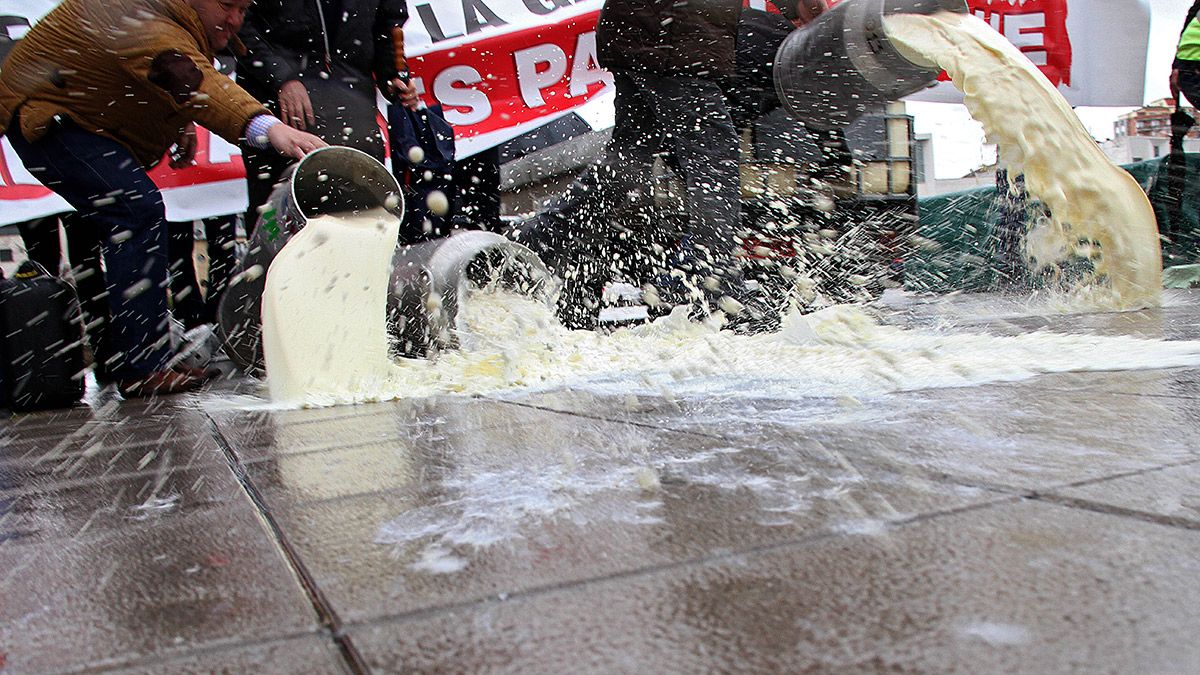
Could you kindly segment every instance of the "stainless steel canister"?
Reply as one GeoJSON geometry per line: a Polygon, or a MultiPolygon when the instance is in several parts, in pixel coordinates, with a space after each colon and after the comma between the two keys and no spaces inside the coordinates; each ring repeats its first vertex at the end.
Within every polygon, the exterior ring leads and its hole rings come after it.
{"type": "Polygon", "coordinates": [[[774,68],[774,79],[779,97],[788,111],[810,127],[830,128],[848,125],[869,110],[916,92],[934,82],[939,72],[906,60],[889,41],[884,25],[884,17],[893,14],[931,14],[938,11],[969,12],[965,0],[845,0],[810,24],[791,33],[777,50],[774,68]]]}
{"type": "Polygon", "coordinates": [[[218,330],[226,352],[242,369],[251,370],[262,366],[261,333],[261,306],[266,273],[275,257],[293,235],[303,228],[308,219],[323,214],[349,213],[383,207],[398,219],[403,217],[404,205],[400,188],[394,177],[382,163],[366,153],[348,147],[331,146],[311,152],[289,169],[262,210],[250,239],[247,254],[239,263],[218,309],[218,330]]]}

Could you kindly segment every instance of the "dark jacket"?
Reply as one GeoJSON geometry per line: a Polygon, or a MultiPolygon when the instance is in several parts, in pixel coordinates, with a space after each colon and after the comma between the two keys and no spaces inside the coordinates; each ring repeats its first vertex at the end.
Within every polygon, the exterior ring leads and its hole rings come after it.
{"type": "Polygon", "coordinates": [[[239,36],[249,52],[238,60],[238,81],[262,100],[276,100],[280,86],[289,80],[315,76],[323,71],[333,79],[338,79],[365,93],[397,76],[396,59],[391,35],[393,28],[402,27],[407,18],[406,0],[286,0],[257,0],[250,10],[239,36]]]}
{"type": "MultiPolygon", "coordinates": [[[[1181,37],[1193,20],[1200,12],[1200,0],[1196,0],[1189,10],[1183,23],[1180,35],[1181,37]]],[[[1177,69],[1180,68],[1182,60],[1177,58],[1176,57],[1173,67],[1177,69]]]]}
{"type": "MultiPolygon", "coordinates": [[[[155,166],[188,123],[194,121],[231,142],[237,142],[250,118],[267,112],[260,102],[213,68],[213,54],[196,11],[182,0],[66,0],[49,13],[12,49],[0,72],[0,136],[6,133],[19,108],[21,133],[31,143],[43,138],[56,115],[70,117],[82,130],[110,138],[125,146],[144,167],[155,166]]],[[[241,48],[234,40],[230,47],[241,48]]]]}
{"type": "Polygon", "coordinates": [[[742,0],[607,0],[602,9],[597,30],[597,46],[600,65],[611,70],[626,70],[665,75],[686,75],[718,79],[733,76],[735,65],[735,45],[739,16],[742,9],[742,0]]]}

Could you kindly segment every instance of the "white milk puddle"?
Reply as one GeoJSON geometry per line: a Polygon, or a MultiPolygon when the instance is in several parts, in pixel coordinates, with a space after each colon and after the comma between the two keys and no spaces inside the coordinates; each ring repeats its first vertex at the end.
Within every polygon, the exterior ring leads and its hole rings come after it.
{"type": "MultiPolygon", "coordinates": [[[[779,334],[744,336],[687,321],[682,310],[654,323],[604,334],[564,329],[555,319],[550,308],[522,296],[503,292],[478,292],[461,297],[462,317],[469,329],[459,337],[463,348],[442,353],[436,360],[404,360],[388,366],[387,377],[314,382],[296,399],[279,401],[273,406],[313,406],[434,396],[443,394],[496,395],[575,387],[599,393],[663,396],[669,398],[722,395],[788,399],[833,396],[865,396],[928,388],[971,386],[992,382],[1023,380],[1043,373],[1149,369],[1200,365],[1200,342],[1171,342],[1118,337],[1040,332],[1008,337],[930,329],[904,329],[879,323],[864,306],[838,305],[806,316],[788,315],[779,334]]],[[[356,359],[360,352],[343,350],[320,356],[325,364],[356,359]]],[[[351,363],[343,372],[368,372],[351,363]]]]}

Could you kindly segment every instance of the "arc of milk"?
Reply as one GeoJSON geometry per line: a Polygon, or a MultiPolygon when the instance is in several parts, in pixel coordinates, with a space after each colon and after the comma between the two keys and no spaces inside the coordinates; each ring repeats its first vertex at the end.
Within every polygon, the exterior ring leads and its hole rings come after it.
{"type": "Polygon", "coordinates": [[[389,358],[386,310],[392,257],[397,244],[400,221],[382,208],[352,215],[327,215],[314,218],[282,248],[269,267],[262,304],[263,346],[269,392],[273,401],[287,403],[334,403],[370,400],[394,389],[401,369],[389,358]]]}
{"type": "Polygon", "coordinates": [[[1027,189],[1049,208],[1056,241],[1042,242],[1043,247],[1072,251],[1080,240],[1098,241],[1102,250],[1094,265],[1097,275],[1107,275],[1111,291],[1108,297],[1093,296],[1101,304],[1121,310],[1159,305],[1161,300],[1162,264],[1156,220],[1150,202],[1136,181],[1104,155],[1062,96],[1028,58],[989,25],[973,15],[941,11],[932,15],[900,14],[885,17],[884,24],[889,38],[905,57],[921,65],[942,67],[951,77],[973,117],[983,125],[990,140],[1025,173],[1027,189]]]}

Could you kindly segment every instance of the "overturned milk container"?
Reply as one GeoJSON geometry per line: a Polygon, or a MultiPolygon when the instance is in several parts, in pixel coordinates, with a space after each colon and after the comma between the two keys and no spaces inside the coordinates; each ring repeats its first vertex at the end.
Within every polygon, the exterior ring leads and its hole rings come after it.
{"type": "MultiPolygon", "coordinates": [[[[399,221],[405,213],[399,183],[383,164],[369,155],[347,147],[331,146],[310,153],[287,172],[259,217],[244,259],[240,262],[218,310],[219,333],[229,357],[246,371],[263,368],[261,311],[266,279],[272,261],[309,219],[324,215],[349,214],[382,208],[399,221]]],[[[470,285],[500,287],[552,303],[558,287],[536,255],[527,248],[489,232],[464,231],[440,239],[414,244],[396,242],[388,291],[388,322],[393,356],[418,357],[432,355],[441,349],[456,347],[460,298],[470,285]]]]}

